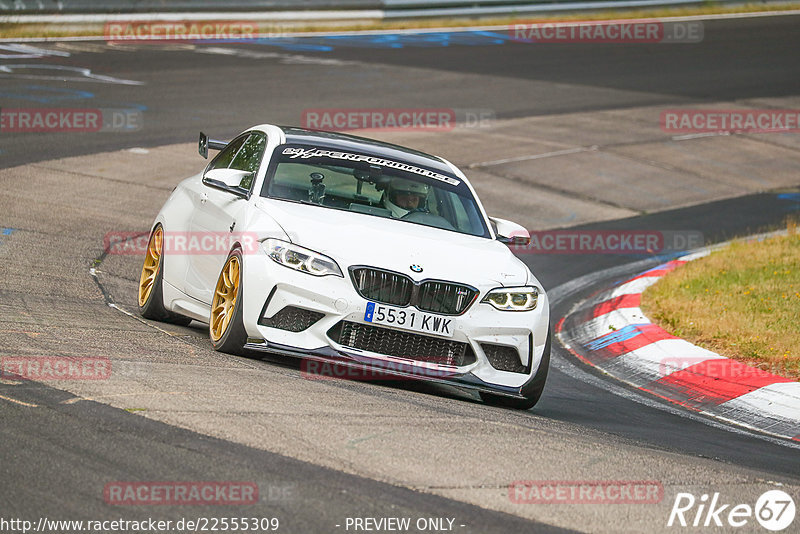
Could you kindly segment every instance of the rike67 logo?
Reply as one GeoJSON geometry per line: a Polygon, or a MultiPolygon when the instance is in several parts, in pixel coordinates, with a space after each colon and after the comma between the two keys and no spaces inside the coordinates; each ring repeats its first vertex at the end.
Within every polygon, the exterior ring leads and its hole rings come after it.
{"type": "MultiPolygon", "coordinates": [[[[771,490],[762,494],[757,500],[754,507],[748,504],[726,504],[717,491],[712,495],[704,494],[697,498],[691,493],[677,493],[667,524],[668,527],[731,527],[738,528],[753,524],[753,518],[765,529],[776,532],[785,530],[793,523],[796,513],[796,506],[791,496],[780,490],[771,490]]],[[[751,526],[748,532],[753,531],[751,526]]]]}

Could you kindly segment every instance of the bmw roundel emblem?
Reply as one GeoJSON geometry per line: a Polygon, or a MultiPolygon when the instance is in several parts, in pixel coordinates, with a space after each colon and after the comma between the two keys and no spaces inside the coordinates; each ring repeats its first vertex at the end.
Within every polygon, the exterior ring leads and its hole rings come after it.
{"type": "Polygon", "coordinates": [[[411,270],[416,273],[419,273],[423,271],[423,269],[420,265],[414,264],[410,266],[410,268],[411,270]]]}

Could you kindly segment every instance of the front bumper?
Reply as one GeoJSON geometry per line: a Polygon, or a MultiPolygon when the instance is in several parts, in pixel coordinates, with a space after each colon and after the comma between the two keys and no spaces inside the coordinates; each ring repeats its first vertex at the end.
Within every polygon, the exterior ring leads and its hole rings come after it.
{"type": "MultiPolygon", "coordinates": [[[[368,301],[357,293],[349,277],[316,277],[284,267],[261,255],[244,257],[243,318],[248,337],[247,349],[304,358],[311,361],[328,362],[358,370],[378,370],[384,375],[450,384],[469,389],[492,392],[513,397],[522,397],[521,388],[538,371],[548,334],[549,306],[546,294],[541,290],[536,309],[526,312],[504,312],[480,302],[488,291],[496,286],[471,284],[479,289],[480,295],[463,315],[447,317],[456,321],[452,341],[466,344],[474,357],[464,365],[450,365],[369,351],[338,343],[328,335],[341,321],[394,330],[389,327],[368,323],[363,319],[368,301]],[[317,313],[320,318],[299,332],[258,324],[261,318],[269,319],[288,306],[317,313]],[[504,371],[493,367],[483,346],[513,349],[518,356],[521,372],[504,371]]],[[[431,336],[431,341],[444,339],[431,336]]]]}

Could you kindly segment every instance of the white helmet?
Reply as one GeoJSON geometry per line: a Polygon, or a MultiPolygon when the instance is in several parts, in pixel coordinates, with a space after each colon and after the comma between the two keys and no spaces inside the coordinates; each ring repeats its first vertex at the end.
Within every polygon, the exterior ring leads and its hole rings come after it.
{"type": "Polygon", "coordinates": [[[394,178],[388,185],[384,197],[384,204],[392,213],[395,218],[401,218],[410,212],[410,210],[402,207],[397,204],[397,193],[418,195],[420,199],[420,207],[425,203],[430,187],[426,184],[402,178],[394,178]]]}

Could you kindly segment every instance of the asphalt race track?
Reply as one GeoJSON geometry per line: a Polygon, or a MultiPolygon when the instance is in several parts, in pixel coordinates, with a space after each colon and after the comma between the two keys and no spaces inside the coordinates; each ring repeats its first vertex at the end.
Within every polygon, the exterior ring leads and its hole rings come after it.
{"type": "MultiPolygon", "coordinates": [[[[540,230],[555,228],[699,232],[706,244],[779,227],[800,209],[800,134],[762,134],[673,139],[658,128],[659,110],[682,107],[800,109],[800,15],[706,21],[702,44],[535,45],[511,42],[496,31],[390,39],[318,38],[239,43],[110,46],[101,41],[31,43],[0,49],[0,108],[113,109],[102,132],[0,132],[0,356],[90,355],[111,358],[115,370],[111,380],[81,383],[0,381],[0,519],[158,519],[239,517],[280,518],[279,532],[348,532],[348,518],[451,518],[456,532],[668,532],[687,529],[666,526],[677,493],[720,494],[723,503],[753,505],[763,492],[780,487],[800,502],[800,443],[776,440],[692,414],[591,371],[555,343],[550,376],[541,402],[528,413],[483,406],[475,396],[449,388],[422,384],[305,380],[296,361],[238,358],[212,351],[202,324],[184,328],[141,320],[134,312],[141,257],[103,254],[107,232],[144,232],[176,182],[203,168],[193,144],[199,130],[226,139],[255,123],[301,124],[304,110],[324,108],[443,108],[492,117],[486,126],[441,132],[391,132],[365,133],[437,153],[466,169],[490,212],[540,230]],[[114,481],[250,481],[259,487],[258,503],[241,506],[109,505],[102,489],[114,481]],[[656,481],[664,494],[657,504],[532,504],[511,502],[508,486],[519,480],[656,481]]],[[[554,322],[589,294],[636,271],[630,265],[647,257],[615,254],[521,254],[550,292],[554,322]],[[587,282],[568,292],[563,285],[581,277],[587,282]]],[[[752,517],[747,532],[762,529],[752,517]]]]}

